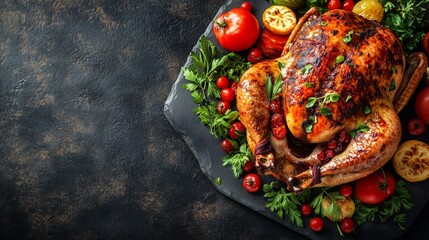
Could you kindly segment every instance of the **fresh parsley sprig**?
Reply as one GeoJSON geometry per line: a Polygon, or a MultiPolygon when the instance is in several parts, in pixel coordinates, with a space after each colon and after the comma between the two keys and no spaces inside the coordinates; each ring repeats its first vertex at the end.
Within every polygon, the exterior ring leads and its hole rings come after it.
{"type": "Polygon", "coordinates": [[[418,45],[420,45],[425,34],[424,29],[421,27],[424,26],[427,10],[425,7],[429,2],[429,0],[394,0],[396,1],[388,0],[381,0],[380,2],[383,6],[385,14],[383,19],[382,24],[390,28],[401,41],[403,46],[406,53],[407,54],[414,50],[418,45]]]}
{"type": "Polygon", "coordinates": [[[239,151],[234,151],[227,155],[222,158],[223,165],[224,167],[230,165],[232,170],[235,177],[238,178],[240,177],[243,171],[242,168],[245,163],[253,158],[253,156],[247,143],[246,142],[242,142],[238,150],[239,151]]]}
{"type": "Polygon", "coordinates": [[[316,214],[321,214],[322,217],[328,216],[332,216],[332,217],[335,222],[339,217],[341,213],[341,210],[339,205],[336,200],[339,200],[344,199],[344,196],[339,193],[338,191],[330,192],[326,191],[330,189],[330,187],[329,187],[322,187],[320,192],[310,203],[310,206],[312,206],[316,214]],[[323,199],[326,195],[331,201],[327,212],[324,212],[322,204],[323,200],[323,199]]]}
{"type": "Polygon", "coordinates": [[[292,192],[286,192],[284,188],[278,186],[278,181],[274,181],[269,184],[264,184],[263,191],[265,192],[264,197],[267,198],[268,203],[265,204],[265,207],[269,209],[273,212],[276,212],[278,217],[282,219],[287,215],[291,223],[295,224],[300,227],[303,227],[303,222],[300,211],[297,206],[302,205],[298,199],[296,194],[292,192]]]}
{"type": "Polygon", "coordinates": [[[218,77],[225,76],[237,82],[241,75],[252,65],[239,55],[232,52],[219,56],[216,46],[202,35],[199,41],[199,49],[195,52],[191,52],[190,56],[192,61],[188,67],[182,67],[183,76],[189,81],[181,87],[191,92],[192,100],[199,105],[193,110],[198,116],[201,123],[210,128],[210,133],[217,138],[223,138],[227,136],[228,129],[233,122],[237,119],[239,115],[238,111],[228,110],[224,115],[220,114],[216,111],[216,104],[215,99],[220,99],[220,91],[215,82],[218,77]]]}

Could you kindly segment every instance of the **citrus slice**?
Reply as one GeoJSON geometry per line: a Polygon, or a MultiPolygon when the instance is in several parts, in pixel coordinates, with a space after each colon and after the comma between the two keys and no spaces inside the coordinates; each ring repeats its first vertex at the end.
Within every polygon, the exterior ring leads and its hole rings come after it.
{"type": "Polygon", "coordinates": [[[415,182],[424,180],[429,178],[429,146],[423,142],[416,140],[409,140],[400,145],[400,146],[394,155],[393,162],[394,167],[397,173],[406,180],[411,182],[415,182]]]}
{"type": "Polygon", "coordinates": [[[380,23],[383,18],[384,12],[383,6],[376,0],[363,0],[356,3],[352,11],[352,12],[361,16],[369,20],[376,20],[380,23]]]}
{"type": "Polygon", "coordinates": [[[275,5],[267,8],[264,12],[262,18],[263,23],[266,29],[270,31],[275,34],[282,35],[286,35],[292,32],[293,28],[296,26],[297,20],[295,13],[289,8],[285,6],[275,5]]]}

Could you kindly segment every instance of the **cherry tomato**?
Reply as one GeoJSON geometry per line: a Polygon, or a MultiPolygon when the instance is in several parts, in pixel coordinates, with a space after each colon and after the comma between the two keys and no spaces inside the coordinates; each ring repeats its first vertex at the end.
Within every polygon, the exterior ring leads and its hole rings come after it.
{"type": "Polygon", "coordinates": [[[261,180],[259,176],[259,175],[252,173],[248,174],[243,178],[243,180],[242,185],[247,192],[257,192],[261,187],[261,180]]]}
{"type": "Polygon", "coordinates": [[[248,2],[246,1],[242,3],[240,7],[245,9],[249,11],[249,13],[252,9],[252,5],[248,2]]]}
{"type": "Polygon", "coordinates": [[[389,171],[385,170],[378,170],[373,173],[363,178],[356,180],[355,183],[354,190],[356,198],[361,202],[365,204],[369,204],[374,205],[382,203],[384,200],[393,194],[395,190],[395,186],[396,182],[393,176],[389,171]]]}
{"type": "Polygon", "coordinates": [[[425,125],[425,124],[422,120],[418,118],[414,118],[409,121],[407,125],[408,133],[409,131],[410,135],[417,136],[424,134],[426,130],[425,125]]]}
{"type": "Polygon", "coordinates": [[[345,197],[350,197],[353,193],[353,186],[350,184],[344,184],[342,185],[341,185],[339,189],[339,193],[345,197]]]}
{"type": "Polygon", "coordinates": [[[301,207],[301,211],[302,215],[307,216],[309,216],[312,212],[312,207],[308,204],[302,204],[301,207]]]}
{"type": "Polygon", "coordinates": [[[271,126],[271,130],[273,135],[277,140],[281,140],[285,138],[286,134],[286,126],[282,115],[277,113],[274,113],[271,117],[271,122],[270,120],[271,126]]]}
{"type": "Polygon", "coordinates": [[[263,55],[269,58],[275,58],[280,57],[281,54],[283,50],[284,46],[287,41],[289,37],[289,35],[277,35],[267,30],[263,30],[261,34],[260,40],[259,40],[257,44],[258,48],[262,51],[263,55]]]}
{"type": "Polygon", "coordinates": [[[233,91],[235,95],[236,93],[238,83],[234,81],[231,85],[231,88],[233,91]]]}
{"type": "Polygon", "coordinates": [[[329,0],[328,3],[327,7],[328,7],[329,10],[340,9],[341,7],[341,1],[339,0],[329,0]]]}
{"type": "Polygon", "coordinates": [[[227,139],[223,139],[221,142],[221,147],[224,151],[228,152],[228,153],[234,149],[234,147],[232,143],[227,139]]]}
{"type": "Polygon", "coordinates": [[[243,135],[245,131],[245,128],[243,124],[239,121],[232,123],[228,131],[229,137],[233,139],[238,139],[240,135],[243,135]]]}
{"type": "Polygon", "coordinates": [[[348,234],[353,232],[355,228],[355,222],[350,218],[345,218],[341,221],[340,228],[343,233],[344,233],[348,234]]]}
{"type": "Polygon", "coordinates": [[[218,113],[219,113],[223,115],[227,112],[226,111],[230,109],[230,103],[225,101],[219,101],[219,102],[216,109],[218,113]]]}
{"type": "Polygon", "coordinates": [[[217,85],[219,89],[224,89],[229,87],[229,81],[227,77],[226,76],[223,76],[219,77],[216,81],[216,85],[217,85]]]}
{"type": "Polygon", "coordinates": [[[323,230],[324,226],[324,224],[323,220],[319,217],[315,217],[310,219],[310,228],[314,231],[319,231],[323,230]]]}
{"type": "Polygon", "coordinates": [[[242,168],[243,172],[248,173],[252,172],[255,168],[255,165],[253,161],[248,160],[243,166],[242,168]]]}
{"type": "Polygon", "coordinates": [[[221,91],[221,98],[223,101],[232,102],[234,100],[235,96],[235,91],[230,88],[226,88],[222,90],[221,91]]]}
{"type": "Polygon", "coordinates": [[[354,7],[355,3],[353,0],[345,0],[343,4],[343,9],[348,11],[352,11],[354,7]]]}
{"type": "Polygon", "coordinates": [[[418,93],[415,102],[415,109],[418,117],[427,125],[429,125],[429,87],[425,87],[418,93]]]}
{"type": "Polygon", "coordinates": [[[249,52],[247,59],[250,62],[254,64],[260,61],[261,59],[262,61],[263,56],[262,51],[258,48],[252,48],[249,52]]]}
{"type": "Polygon", "coordinates": [[[429,32],[427,33],[426,33],[423,39],[423,46],[425,51],[429,56],[429,32]]]}
{"type": "Polygon", "coordinates": [[[257,19],[252,13],[247,10],[243,8],[235,8],[218,16],[215,20],[213,27],[213,31],[216,38],[219,42],[222,47],[229,51],[242,51],[248,49],[254,45],[259,38],[260,28],[259,23],[257,19]]]}

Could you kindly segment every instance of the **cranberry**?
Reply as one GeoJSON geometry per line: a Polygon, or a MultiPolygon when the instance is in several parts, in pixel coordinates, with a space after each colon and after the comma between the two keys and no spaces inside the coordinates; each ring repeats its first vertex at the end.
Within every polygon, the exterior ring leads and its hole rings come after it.
{"type": "Polygon", "coordinates": [[[335,154],[334,150],[330,149],[327,149],[323,152],[325,152],[326,156],[328,159],[332,159],[335,155],[335,154]]]}
{"type": "Polygon", "coordinates": [[[276,100],[272,100],[269,106],[270,112],[273,113],[277,113],[282,114],[283,112],[283,110],[281,106],[280,100],[274,99],[276,100]]]}
{"type": "Polygon", "coordinates": [[[335,149],[337,146],[337,141],[334,139],[332,139],[328,142],[327,147],[330,149],[335,149]]]}
{"type": "Polygon", "coordinates": [[[318,160],[322,162],[325,162],[326,160],[326,156],[324,151],[322,151],[318,153],[317,156],[318,160]]]}
{"type": "Polygon", "coordinates": [[[338,141],[341,143],[346,143],[346,144],[351,141],[349,140],[351,139],[349,135],[350,134],[348,134],[344,131],[342,132],[341,132],[338,138],[338,141]]]}

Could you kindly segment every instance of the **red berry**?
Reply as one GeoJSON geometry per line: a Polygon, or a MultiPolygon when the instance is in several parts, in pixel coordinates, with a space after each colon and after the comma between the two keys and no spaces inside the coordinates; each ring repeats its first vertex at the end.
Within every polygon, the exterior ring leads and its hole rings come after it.
{"type": "Polygon", "coordinates": [[[232,102],[235,98],[235,93],[233,89],[229,88],[226,88],[221,91],[221,98],[223,101],[232,102]]]}
{"type": "Polygon", "coordinates": [[[355,228],[355,222],[350,218],[344,218],[341,223],[340,226],[342,232],[348,234],[353,232],[355,228]]]}
{"type": "Polygon", "coordinates": [[[276,99],[275,99],[271,101],[269,107],[271,113],[275,113],[282,114],[283,112],[283,110],[281,106],[280,100],[276,99]]]}
{"type": "Polygon", "coordinates": [[[339,189],[339,193],[345,197],[351,197],[351,196],[353,193],[353,186],[350,184],[345,184],[341,185],[339,189]]]}
{"type": "Polygon", "coordinates": [[[252,172],[255,168],[255,165],[253,161],[248,160],[243,166],[242,168],[243,172],[248,173],[252,172]]]}
{"type": "Polygon", "coordinates": [[[310,219],[310,228],[314,231],[320,231],[324,228],[324,224],[323,220],[319,217],[315,217],[310,219]]]}
{"type": "Polygon", "coordinates": [[[222,140],[221,145],[222,149],[227,152],[228,152],[232,151],[234,147],[233,148],[233,144],[227,139],[223,139],[225,140],[222,140]]]}
{"type": "Polygon", "coordinates": [[[243,124],[239,121],[232,123],[228,131],[229,137],[233,139],[238,139],[239,137],[239,135],[243,135],[245,131],[245,128],[243,124]]]}
{"type": "Polygon", "coordinates": [[[352,11],[355,5],[355,2],[352,0],[345,0],[343,4],[343,9],[347,11],[352,11]]]}
{"type": "Polygon", "coordinates": [[[218,113],[222,114],[223,115],[224,115],[226,111],[230,109],[230,103],[225,101],[220,101],[218,104],[216,109],[218,113]]]}
{"type": "Polygon", "coordinates": [[[350,136],[344,131],[342,132],[341,132],[338,138],[338,142],[347,144],[350,140],[350,136]]]}
{"type": "Polygon", "coordinates": [[[330,149],[335,149],[337,146],[337,141],[334,139],[332,139],[328,142],[327,147],[330,149]]]}
{"type": "Polygon", "coordinates": [[[232,83],[230,88],[233,90],[234,94],[236,94],[236,92],[238,84],[237,82],[234,82],[232,83]]]}
{"type": "Polygon", "coordinates": [[[252,48],[249,52],[247,59],[250,62],[254,64],[260,61],[261,59],[262,61],[263,56],[262,51],[258,48],[252,48]]]}
{"type": "Polygon", "coordinates": [[[216,81],[216,85],[217,85],[219,89],[224,89],[229,87],[229,81],[227,77],[226,76],[223,76],[219,77],[216,81]]]}
{"type": "Polygon", "coordinates": [[[335,154],[334,150],[330,149],[327,149],[324,151],[327,158],[328,159],[332,159],[335,155],[335,154]]]}
{"type": "Polygon", "coordinates": [[[324,151],[323,150],[317,154],[317,156],[318,160],[322,162],[326,161],[326,156],[324,151]]]}
{"type": "Polygon", "coordinates": [[[246,1],[242,3],[240,7],[245,9],[249,11],[253,10],[252,9],[252,5],[248,2],[246,1]]]}
{"type": "Polygon", "coordinates": [[[301,211],[302,215],[307,216],[309,216],[312,212],[312,207],[308,204],[304,204],[302,205],[301,206],[301,211]]]}

